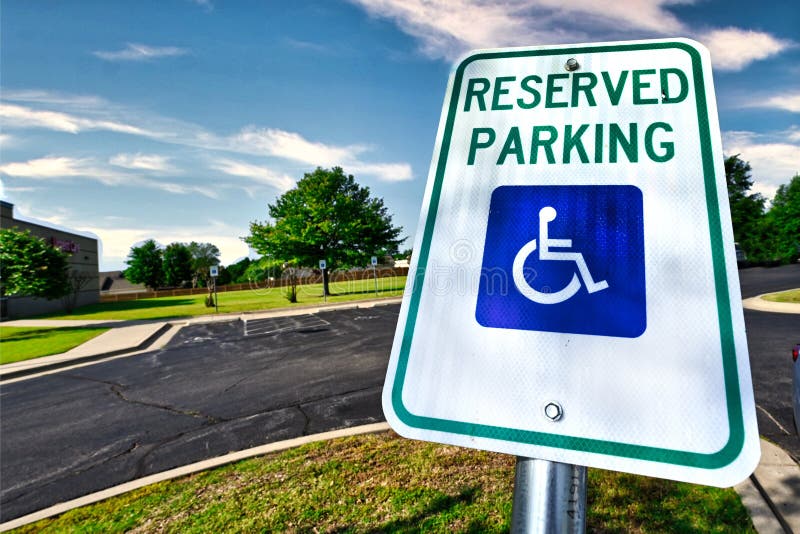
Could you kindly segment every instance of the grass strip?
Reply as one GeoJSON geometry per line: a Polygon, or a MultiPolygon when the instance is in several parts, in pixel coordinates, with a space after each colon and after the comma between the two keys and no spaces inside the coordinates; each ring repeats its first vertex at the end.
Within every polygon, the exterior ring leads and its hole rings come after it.
{"type": "Polygon", "coordinates": [[[768,301],[779,302],[796,303],[800,304],[800,288],[792,290],[764,295],[763,298],[768,301]]]}
{"type": "MultiPolygon", "coordinates": [[[[249,460],[151,486],[18,529],[23,532],[437,532],[507,532],[510,527],[514,464],[513,456],[403,439],[390,432],[309,444],[299,448],[249,460]]],[[[588,491],[588,532],[755,532],[747,512],[734,489],[720,489],[599,470],[590,468],[588,491]]]]}
{"type": "MultiPolygon", "coordinates": [[[[212,314],[216,312],[214,307],[206,307],[204,302],[206,294],[197,295],[166,297],[94,304],[77,308],[72,314],[49,315],[42,318],[53,319],[118,319],[125,320],[148,319],[161,319],[212,314]]],[[[248,290],[218,293],[217,302],[220,314],[264,310],[321,304],[325,301],[322,295],[322,284],[298,285],[298,302],[292,305],[286,298],[286,288],[259,288],[248,290]]],[[[327,299],[328,303],[362,300],[376,298],[375,280],[355,280],[330,284],[331,294],[327,299]]],[[[405,286],[406,276],[378,278],[377,298],[387,297],[401,296],[405,286]]]]}
{"type": "Polygon", "coordinates": [[[72,328],[16,327],[0,326],[0,364],[6,364],[65,352],[107,331],[109,328],[84,328],[80,327],[72,328]]]}

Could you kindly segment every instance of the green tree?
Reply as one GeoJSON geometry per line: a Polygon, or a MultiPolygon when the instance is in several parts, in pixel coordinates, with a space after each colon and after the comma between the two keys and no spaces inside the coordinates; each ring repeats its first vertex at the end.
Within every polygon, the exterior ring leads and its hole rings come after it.
{"type": "Polygon", "coordinates": [[[219,284],[239,284],[247,282],[247,278],[245,273],[252,262],[249,258],[244,258],[234,263],[228,265],[225,269],[220,271],[220,277],[219,284]],[[223,279],[223,272],[225,276],[223,279]]]}
{"type": "Polygon", "coordinates": [[[761,254],[764,245],[763,236],[764,229],[763,224],[766,198],[757,193],[749,193],[753,183],[750,164],[740,159],[738,154],[727,158],[724,162],[733,230],[735,241],[739,242],[749,257],[754,259],[761,254]]]}
{"type": "Polygon", "coordinates": [[[168,245],[163,252],[163,261],[164,281],[167,286],[176,287],[191,280],[193,271],[192,266],[192,254],[188,246],[184,243],[175,242],[168,245]]]}
{"type": "Polygon", "coordinates": [[[211,281],[210,272],[210,266],[219,265],[220,251],[216,246],[210,243],[200,243],[192,241],[188,246],[192,259],[193,285],[198,288],[201,285],[208,287],[211,281]]]}
{"type": "MultiPolygon", "coordinates": [[[[330,170],[318,168],[313,173],[306,173],[296,186],[279,197],[274,204],[268,205],[268,213],[274,222],[250,222],[250,236],[243,238],[257,252],[295,265],[316,267],[319,260],[326,259],[329,269],[364,264],[372,255],[381,256],[395,253],[399,244],[405,239],[399,239],[402,228],[394,226],[382,199],[371,197],[369,188],[359,186],[352,175],[346,175],[339,166],[330,170]]],[[[327,269],[323,281],[324,293],[329,295],[327,269]]]]}
{"type": "Polygon", "coordinates": [[[68,273],[68,265],[67,254],[48,244],[42,239],[32,235],[27,231],[23,232],[15,229],[0,229],[0,281],[3,295],[14,295],[38,297],[53,300],[67,295],[71,289],[68,273]]]}
{"type": "Polygon", "coordinates": [[[781,185],[776,192],[770,209],[765,218],[770,228],[774,240],[773,257],[785,263],[795,261],[800,255],[800,175],[795,175],[788,184],[781,185]]]}
{"type": "Polygon", "coordinates": [[[219,265],[219,259],[220,251],[216,246],[210,243],[200,243],[192,241],[188,246],[192,256],[193,282],[193,287],[197,287],[201,284],[208,288],[208,295],[205,302],[206,306],[211,307],[215,306],[213,298],[214,282],[210,274],[210,266],[219,265]]]}
{"type": "Polygon", "coordinates": [[[142,283],[154,290],[163,285],[164,278],[163,265],[163,250],[154,240],[150,239],[140,245],[132,247],[126,260],[128,267],[124,272],[125,278],[134,283],[142,283]]]}
{"type": "Polygon", "coordinates": [[[266,256],[251,262],[242,276],[241,283],[248,282],[254,288],[268,287],[270,282],[281,276],[283,270],[282,261],[273,259],[266,256]]]}

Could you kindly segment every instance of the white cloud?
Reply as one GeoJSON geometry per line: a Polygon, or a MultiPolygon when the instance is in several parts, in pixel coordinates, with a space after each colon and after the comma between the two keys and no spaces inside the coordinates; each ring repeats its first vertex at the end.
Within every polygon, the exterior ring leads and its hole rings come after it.
{"type": "MultiPolygon", "coordinates": [[[[207,151],[236,153],[262,157],[275,157],[314,166],[342,166],[346,170],[363,173],[384,181],[413,180],[411,165],[400,162],[365,162],[361,157],[372,148],[361,144],[341,146],[309,140],[298,133],[278,129],[249,126],[232,135],[218,135],[194,124],[116,106],[100,99],[86,96],[74,97],[38,91],[4,92],[4,100],[61,108],[42,110],[15,104],[0,104],[0,118],[4,119],[4,126],[12,128],[42,128],[76,134],[86,130],[105,130],[145,137],[159,142],[200,148],[207,151]]],[[[144,170],[148,155],[117,155],[111,164],[123,167],[144,170]]],[[[156,167],[158,162],[150,162],[156,167]]]]}
{"type": "Polygon", "coordinates": [[[786,132],[779,132],[769,135],[738,131],[723,133],[723,145],[726,155],[732,155],[739,154],[741,159],[750,163],[754,180],[753,191],[758,192],[771,199],[780,185],[787,183],[792,177],[800,172],[800,138],[796,129],[791,129],[786,132]]]}
{"type": "Polygon", "coordinates": [[[413,176],[410,165],[406,163],[370,163],[362,161],[360,156],[369,149],[364,145],[335,146],[307,140],[299,134],[271,128],[261,129],[249,127],[229,139],[229,145],[233,150],[256,155],[269,155],[312,165],[325,167],[340,166],[351,172],[358,172],[376,177],[380,180],[387,181],[411,180],[413,176]]]}
{"type": "Polygon", "coordinates": [[[283,192],[288,190],[295,186],[295,180],[286,174],[277,173],[267,168],[229,159],[221,159],[211,163],[211,168],[233,176],[249,178],[261,184],[264,184],[283,192]]]}
{"type": "MultiPolygon", "coordinates": [[[[24,162],[14,162],[0,165],[0,172],[10,176],[37,179],[42,179],[93,175],[98,180],[101,175],[107,175],[106,171],[93,166],[91,159],[87,158],[53,157],[49,156],[24,162]]],[[[115,176],[118,180],[108,180],[111,181],[121,181],[125,176],[121,174],[115,176]]]]}
{"type": "Polygon", "coordinates": [[[800,113],[800,91],[797,92],[775,95],[774,95],[760,102],[754,102],[751,104],[755,107],[765,107],[781,109],[795,113],[800,113]]]}
{"type": "Polygon", "coordinates": [[[131,125],[113,121],[93,119],[55,111],[32,109],[28,107],[9,104],[0,104],[0,116],[3,120],[5,128],[40,128],[76,134],[84,130],[104,130],[142,136],[155,136],[152,132],[131,125]]]}
{"type": "Polygon", "coordinates": [[[137,153],[133,154],[120,153],[110,158],[109,163],[115,166],[131,169],[174,173],[176,171],[173,166],[169,163],[170,158],[161,155],[137,153]]]}
{"type": "Polygon", "coordinates": [[[11,135],[0,133],[0,148],[6,148],[12,146],[14,142],[14,138],[11,135]]]}
{"type": "Polygon", "coordinates": [[[410,165],[403,163],[370,164],[370,163],[355,162],[347,165],[346,171],[356,174],[364,174],[379,177],[382,181],[393,182],[413,180],[413,174],[410,165]]]}
{"type": "Polygon", "coordinates": [[[284,158],[314,165],[331,166],[355,159],[356,155],[366,150],[361,146],[339,147],[326,145],[322,143],[309,141],[305,139],[299,134],[271,128],[259,129],[252,127],[247,127],[231,139],[232,147],[237,150],[245,151],[249,153],[260,153],[284,158]]]}
{"type": "Polygon", "coordinates": [[[160,58],[181,56],[189,53],[188,49],[170,46],[166,47],[158,47],[135,43],[128,43],[124,49],[115,51],[95,51],[91,53],[95,56],[108,61],[147,61],[160,58]]]}
{"type": "Polygon", "coordinates": [[[714,66],[720,69],[738,71],[755,61],[767,58],[783,51],[792,46],[791,42],[778,39],[767,33],[730,27],[723,29],[717,29],[698,35],[698,39],[706,45],[710,52],[714,66]]]}
{"type": "Polygon", "coordinates": [[[24,90],[4,90],[2,95],[4,100],[42,104],[49,104],[65,106],[81,109],[89,109],[96,108],[108,105],[106,101],[99,97],[91,95],[78,95],[64,94],[56,92],[31,89],[24,90]]]}
{"type": "Polygon", "coordinates": [[[218,198],[218,194],[213,189],[206,187],[168,182],[144,177],[111,168],[97,162],[91,158],[78,158],[47,156],[47,157],[21,162],[14,162],[0,165],[0,173],[9,176],[39,180],[67,178],[82,178],[99,182],[108,186],[136,186],[159,190],[175,194],[188,194],[195,193],[212,198],[218,198]]]}
{"type": "Polygon", "coordinates": [[[692,0],[619,0],[612,2],[598,2],[594,0],[510,0],[503,2],[486,0],[349,0],[363,8],[372,16],[390,19],[403,31],[419,41],[423,52],[430,57],[454,60],[471,49],[516,46],[577,43],[583,42],[683,35],[696,37],[710,48],[715,66],[722,69],[739,70],[751,62],[777,54],[792,44],[765,33],[743,30],[736,28],[717,29],[704,32],[688,27],[666,8],[671,5],[692,3],[692,0]]]}
{"type": "Polygon", "coordinates": [[[554,9],[540,9],[538,15],[533,13],[536,7],[544,7],[533,1],[520,0],[501,3],[482,1],[457,0],[449,2],[442,0],[352,0],[373,16],[391,19],[405,32],[419,40],[423,52],[430,57],[454,60],[470,49],[561,42],[582,38],[583,34],[574,28],[566,30],[555,23],[554,9]]]}

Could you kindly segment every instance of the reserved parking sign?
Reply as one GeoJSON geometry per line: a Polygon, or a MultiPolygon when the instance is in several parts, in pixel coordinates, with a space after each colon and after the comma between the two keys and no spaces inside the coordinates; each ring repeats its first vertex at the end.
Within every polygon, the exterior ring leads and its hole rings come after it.
{"type": "Polygon", "coordinates": [[[747,477],[756,466],[760,452],[709,54],[699,43],[683,39],[663,40],[477,51],[467,56],[451,73],[383,396],[384,411],[392,427],[404,436],[531,457],[729,487],[747,477]]]}

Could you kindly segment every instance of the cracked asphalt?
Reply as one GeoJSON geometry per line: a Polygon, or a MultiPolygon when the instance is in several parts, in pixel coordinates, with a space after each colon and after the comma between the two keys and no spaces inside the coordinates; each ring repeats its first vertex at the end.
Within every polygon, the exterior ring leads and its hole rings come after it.
{"type": "MultiPolygon", "coordinates": [[[[379,400],[399,308],[398,304],[359,310],[347,310],[248,322],[237,321],[183,328],[163,350],[0,386],[0,521],[7,521],[48,506],[144,476],[230,452],[302,435],[384,420],[379,400]]],[[[796,459],[800,459],[800,440],[791,433],[791,360],[789,351],[800,326],[800,316],[744,310],[760,433],[776,443],[796,459]]],[[[746,269],[739,272],[743,297],[800,286],[800,264],[770,269],[746,269]]]]}
{"type": "Polygon", "coordinates": [[[245,336],[245,322],[239,321],[186,327],[177,334],[167,347],[153,352],[5,385],[0,388],[0,474],[0,523],[40,509],[137,478],[234,451],[308,434],[384,420],[379,400],[400,305],[391,305],[249,322],[245,336]]]}

